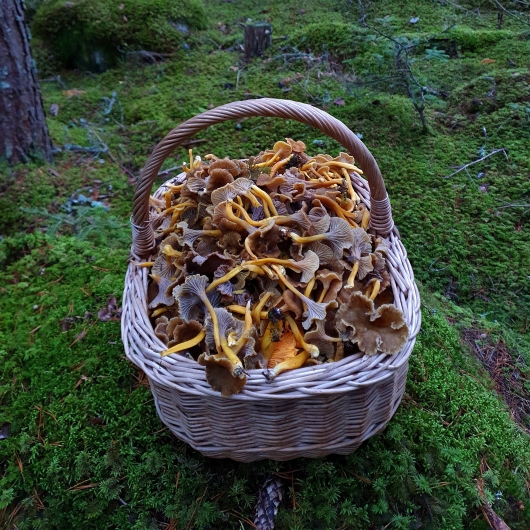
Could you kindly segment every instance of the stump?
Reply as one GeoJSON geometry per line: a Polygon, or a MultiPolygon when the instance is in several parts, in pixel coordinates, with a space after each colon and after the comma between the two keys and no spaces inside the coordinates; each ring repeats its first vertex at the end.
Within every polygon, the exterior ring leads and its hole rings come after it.
{"type": "Polygon", "coordinates": [[[245,57],[247,61],[252,57],[262,55],[264,50],[270,47],[272,39],[272,28],[271,24],[264,22],[244,25],[244,41],[245,57]]]}

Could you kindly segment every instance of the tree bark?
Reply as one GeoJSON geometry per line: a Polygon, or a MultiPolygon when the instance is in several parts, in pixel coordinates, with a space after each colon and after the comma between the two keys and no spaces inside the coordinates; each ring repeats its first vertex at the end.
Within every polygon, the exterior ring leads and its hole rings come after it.
{"type": "Polygon", "coordinates": [[[6,160],[11,164],[28,161],[32,156],[51,160],[52,148],[48,133],[35,64],[32,58],[29,43],[29,33],[24,21],[24,9],[21,0],[0,0],[0,159],[6,160]]]}

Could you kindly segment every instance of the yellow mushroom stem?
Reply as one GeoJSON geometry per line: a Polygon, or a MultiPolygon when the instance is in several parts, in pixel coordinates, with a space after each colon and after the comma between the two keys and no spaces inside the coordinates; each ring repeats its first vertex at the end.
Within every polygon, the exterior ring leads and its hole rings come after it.
{"type": "Polygon", "coordinates": [[[355,204],[350,198],[346,198],[345,194],[341,197],[335,197],[336,201],[341,207],[344,211],[345,213],[348,212],[352,212],[354,209],[355,204]],[[345,204],[349,205],[348,208],[344,207],[345,204]]]}
{"type": "Polygon", "coordinates": [[[355,261],[351,272],[349,276],[347,281],[347,285],[352,286],[354,285],[354,281],[358,271],[359,267],[359,261],[355,261]]]}
{"type": "Polygon", "coordinates": [[[168,257],[180,257],[182,254],[182,252],[175,250],[170,244],[164,246],[162,251],[165,256],[168,257]]]}
{"type": "Polygon", "coordinates": [[[373,300],[375,299],[379,292],[381,283],[380,280],[376,279],[374,283],[373,289],[371,295],[370,294],[370,299],[373,300]]]}
{"type": "Polygon", "coordinates": [[[330,187],[335,184],[339,185],[343,184],[343,180],[342,178],[340,179],[331,179],[323,181],[312,181],[307,184],[306,187],[310,189],[325,187],[330,187]]]}
{"type": "Polygon", "coordinates": [[[270,173],[270,177],[272,178],[278,170],[289,162],[293,155],[294,154],[292,154],[287,157],[275,163],[272,167],[270,173]]]}
{"type": "Polygon", "coordinates": [[[269,370],[268,375],[268,379],[272,380],[277,376],[284,371],[298,368],[302,367],[305,362],[309,359],[310,354],[306,351],[302,351],[295,356],[276,365],[273,369],[269,370]]]}
{"type": "Polygon", "coordinates": [[[185,202],[183,203],[179,203],[171,206],[171,205],[162,212],[163,214],[167,214],[168,213],[173,212],[176,210],[183,210],[187,208],[185,207],[191,206],[195,207],[197,203],[193,202],[185,202]]]}
{"type": "Polygon", "coordinates": [[[176,185],[170,184],[166,184],[166,186],[170,188],[172,192],[176,193],[180,192],[184,185],[185,184],[176,185]]]}
{"type": "Polygon", "coordinates": [[[212,320],[214,335],[214,340],[218,353],[224,353],[234,366],[242,368],[242,364],[240,359],[237,356],[230,348],[227,343],[226,337],[220,337],[219,330],[218,319],[213,307],[208,298],[205,295],[202,300],[209,312],[212,320]]]}
{"type": "Polygon", "coordinates": [[[161,352],[161,356],[165,356],[182,351],[197,345],[204,339],[205,335],[205,331],[201,330],[196,337],[182,343],[176,345],[171,348],[161,352]]]}
{"type": "MultiPolygon", "coordinates": [[[[230,305],[226,306],[226,309],[234,313],[244,315],[245,313],[245,307],[234,304],[235,305],[230,305]]],[[[268,312],[264,311],[263,310],[260,314],[260,319],[263,320],[267,320],[268,318],[268,312]]]]}
{"type": "MultiPolygon", "coordinates": [[[[251,188],[255,195],[262,199],[264,202],[264,207],[266,203],[268,207],[270,212],[274,216],[278,216],[278,213],[269,195],[255,185],[254,184],[251,188]]],[[[266,215],[269,216],[271,215],[266,215]]]]}
{"type": "Polygon", "coordinates": [[[296,340],[302,349],[307,352],[313,357],[316,358],[319,354],[319,350],[317,346],[307,343],[304,339],[300,331],[296,322],[289,314],[285,314],[285,318],[288,323],[293,334],[296,340]]]}
{"type": "Polygon", "coordinates": [[[252,327],[252,314],[250,306],[250,299],[245,308],[245,326],[241,337],[237,340],[232,349],[233,352],[237,355],[246,343],[249,337],[249,333],[252,327]]]}
{"type": "Polygon", "coordinates": [[[352,201],[357,202],[360,200],[359,196],[358,196],[353,187],[351,177],[345,168],[341,168],[341,169],[346,181],[348,189],[348,192],[352,200],[352,201]]]}
{"type": "Polygon", "coordinates": [[[270,279],[274,280],[278,279],[277,278],[274,272],[266,265],[262,265],[261,268],[267,275],[270,279]]]}
{"type": "Polygon", "coordinates": [[[244,242],[244,246],[247,252],[251,258],[256,259],[257,259],[257,257],[254,253],[250,247],[250,242],[248,238],[249,237],[247,237],[244,242]]]}
{"type": "Polygon", "coordinates": [[[232,208],[232,206],[238,206],[237,204],[232,201],[228,202],[226,202],[225,208],[225,212],[228,219],[236,224],[237,224],[243,228],[248,232],[249,230],[249,223],[241,219],[234,215],[232,208]]]}
{"type": "Polygon", "coordinates": [[[247,198],[253,206],[257,208],[262,206],[261,204],[253,194],[251,190],[249,190],[242,195],[247,198]]]}
{"type": "Polygon", "coordinates": [[[263,357],[265,361],[265,366],[267,365],[270,358],[273,352],[274,348],[274,344],[272,341],[272,333],[274,324],[270,320],[262,338],[261,343],[261,352],[263,357]]]}
{"type": "Polygon", "coordinates": [[[259,325],[260,321],[260,317],[262,310],[266,303],[272,295],[272,293],[270,292],[266,292],[261,299],[256,305],[252,311],[252,317],[255,323],[259,325]]]}
{"type": "Polygon", "coordinates": [[[327,238],[327,234],[318,234],[311,236],[300,236],[292,232],[289,232],[289,236],[295,241],[300,244],[306,244],[314,242],[323,240],[327,238]]]}
{"type": "Polygon", "coordinates": [[[236,276],[238,274],[244,269],[241,265],[236,267],[220,278],[217,279],[212,282],[206,289],[206,293],[210,292],[216,287],[219,285],[228,281],[232,278],[236,276]]]}
{"type": "Polygon", "coordinates": [[[321,195],[323,196],[318,196],[318,200],[325,206],[329,206],[338,216],[344,219],[350,223],[354,227],[358,227],[357,223],[355,223],[350,217],[356,217],[356,214],[348,212],[343,209],[330,197],[325,196],[321,195]]]}
{"type": "Polygon", "coordinates": [[[341,168],[344,168],[348,170],[354,171],[360,174],[363,174],[362,170],[354,165],[346,163],[330,160],[332,161],[326,161],[326,162],[322,164],[317,164],[321,167],[326,166],[330,168],[333,166],[341,168]]]}
{"type": "Polygon", "coordinates": [[[187,163],[183,161],[182,168],[185,173],[189,173],[190,171],[191,170],[187,167],[187,163]]]}
{"type": "Polygon", "coordinates": [[[317,172],[314,168],[314,167],[307,168],[309,169],[307,170],[311,173],[318,179],[322,177],[322,175],[317,172]]]}
{"type": "Polygon", "coordinates": [[[364,229],[366,229],[368,227],[370,219],[370,213],[367,209],[363,211],[363,215],[361,223],[361,227],[364,229]]]}
{"type": "Polygon", "coordinates": [[[329,286],[325,286],[327,287],[324,287],[317,301],[317,303],[322,303],[323,300],[327,293],[329,289],[329,286]]]}
{"type": "Polygon", "coordinates": [[[297,272],[301,272],[302,270],[289,260],[287,260],[276,258],[262,258],[258,259],[245,262],[247,264],[252,264],[262,266],[260,265],[273,264],[281,265],[287,268],[289,268],[297,272]]]}
{"type": "MultiPolygon", "coordinates": [[[[278,160],[280,155],[280,151],[278,151],[268,159],[266,161],[258,163],[259,164],[254,164],[253,168],[258,168],[267,167],[269,166],[278,160]]],[[[268,152],[267,155],[269,154],[268,152]]]]}
{"type": "Polygon", "coordinates": [[[235,203],[232,201],[228,201],[230,205],[231,206],[236,208],[242,215],[246,222],[252,226],[254,226],[259,227],[263,225],[263,221],[256,221],[251,218],[243,207],[242,205],[235,203]]]}
{"type": "Polygon", "coordinates": [[[310,296],[310,294],[314,286],[316,279],[314,276],[309,282],[308,282],[304,292],[304,297],[305,295],[308,299],[310,296]]]}
{"type": "Polygon", "coordinates": [[[171,207],[172,195],[172,190],[169,190],[164,194],[165,200],[166,209],[168,209],[171,207]]]}
{"type": "Polygon", "coordinates": [[[258,274],[263,274],[262,268],[254,265],[248,265],[244,263],[233,269],[224,276],[213,281],[206,289],[206,293],[211,292],[214,288],[223,283],[229,280],[241,272],[245,269],[258,274]]]}
{"type": "Polygon", "coordinates": [[[155,262],[153,261],[149,261],[147,262],[143,262],[139,263],[137,262],[133,262],[134,265],[140,267],[149,267],[153,266],[155,262]]]}
{"type": "Polygon", "coordinates": [[[193,169],[200,167],[201,163],[202,160],[200,156],[195,156],[193,163],[193,169]]]}
{"type": "Polygon", "coordinates": [[[163,307],[158,309],[157,309],[152,313],[151,317],[156,317],[163,313],[168,311],[168,309],[167,307],[163,307]]]}
{"type": "Polygon", "coordinates": [[[193,168],[193,151],[191,147],[188,151],[190,160],[190,168],[193,168]]]}
{"type": "Polygon", "coordinates": [[[285,276],[281,271],[278,266],[274,265],[272,265],[272,270],[273,268],[276,273],[281,283],[282,283],[297,296],[302,299],[304,295],[300,292],[289,282],[285,276]]]}
{"type": "Polygon", "coordinates": [[[281,225],[286,224],[292,222],[292,220],[291,216],[287,216],[277,215],[279,216],[274,216],[268,217],[260,221],[260,226],[268,224],[271,220],[274,220],[276,225],[281,225]]]}

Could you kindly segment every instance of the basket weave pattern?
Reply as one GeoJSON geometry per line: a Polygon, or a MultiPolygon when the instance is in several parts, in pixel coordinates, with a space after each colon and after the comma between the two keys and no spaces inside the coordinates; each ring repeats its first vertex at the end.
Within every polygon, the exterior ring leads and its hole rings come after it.
{"type": "MultiPolygon", "coordinates": [[[[315,126],[345,146],[362,168],[368,181],[354,175],[352,181],[356,191],[371,212],[371,231],[385,238],[390,249],[387,261],[396,306],[402,311],[409,330],[408,341],[399,353],[391,356],[384,354],[364,358],[362,353],[347,357],[340,361],[284,372],[270,384],[260,370],[250,370],[247,382],[241,393],[227,398],[212,390],[206,380],[204,367],[180,355],[159,356],[166,347],[155,335],[148,316],[147,301],[148,270],[130,263],[127,271],[123,301],[122,336],[127,357],[147,374],[159,416],[175,435],[205,455],[212,457],[226,457],[247,462],[265,458],[284,460],[299,457],[320,457],[331,453],[348,454],[355,450],[363,441],[384,429],[398,406],[404,391],[409,359],[420,325],[420,302],[411,267],[398,233],[393,224],[388,198],[377,164],[362,142],[342,123],[324,112],[307,105],[283,100],[264,99],[228,104],[193,118],[170,132],[155,149],[142,172],[133,207],[133,260],[149,259],[155,245],[149,207],[151,186],[163,162],[176,147],[197,131],[214,123],[245,116],[274,116],[293,119],[315,126]]],[[[168,188],[164,184],[154,194],[161,198],[168,188]]]]}

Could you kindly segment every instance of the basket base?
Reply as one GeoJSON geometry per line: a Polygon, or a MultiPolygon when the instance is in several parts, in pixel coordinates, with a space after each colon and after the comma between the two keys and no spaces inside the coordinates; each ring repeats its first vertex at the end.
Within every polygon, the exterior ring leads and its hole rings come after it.
{"type": "Polygon", "coordinates": [[[332,454],[349,454],[355,451],[365,440],[383,431],[398,407],[405,389],[408,362],[401,365],[392,375],[375,383],[345,392],[303,397],[295,399],[241,400],[212,396],[205,396],[198,400],[196,396],[168,388],[149,378],[158,414],[163,422],[173,434],[207,457],[216,458],[229,458],[243,463],[264,459],[284,461],[300,457],[316,458],[332,454]]]}

